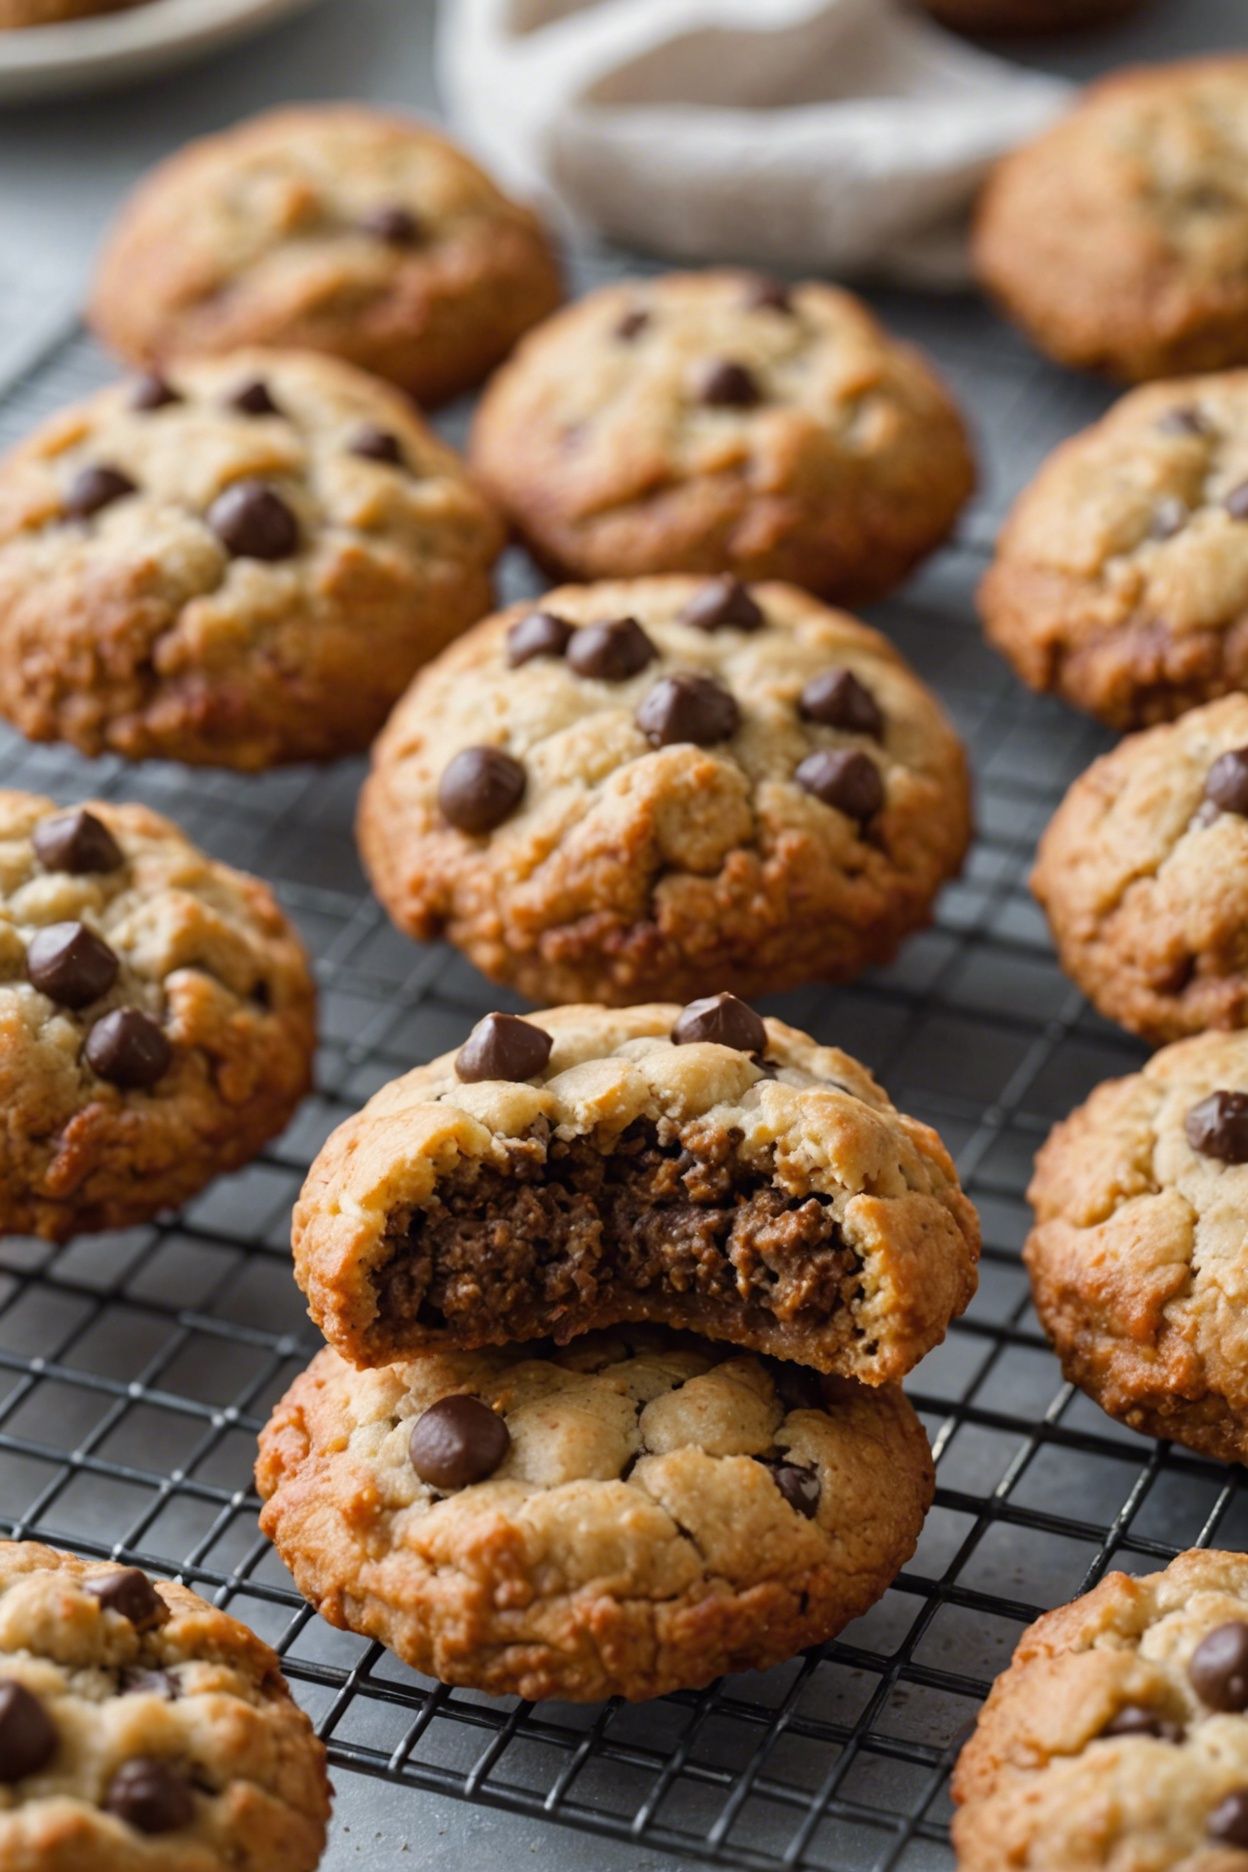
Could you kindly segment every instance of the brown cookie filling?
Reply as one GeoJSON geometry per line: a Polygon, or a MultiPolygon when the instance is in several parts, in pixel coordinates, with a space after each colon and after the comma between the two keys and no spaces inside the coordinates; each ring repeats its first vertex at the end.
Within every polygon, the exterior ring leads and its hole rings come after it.
{"type": "Polygon", "coordinates": [[[738,1160],[739,1133],[701,1131],[681,1137],[675,1126],[639,1121],[604,1151],[587,1138],[569,1140],[538,1134],[512,1145],[506,1167],[464,1159],[423,1209],[397,1208],[387,1221],[387,1254],[376,1275],[377,1350],[398,1342],[405,1326],[452,1334],[458,1344],[495,1343],[550,1335],[562,1343],[589,1329],[628,1319],[656,1318],[711,1334],[748,1325],[804,1341],[814,1328],[830,1355],[858,1334],[853,1311],[861,1294],[859,1258],[843,1239],[826,1194],[777,1187],[766,1167],[738,1160]]]}

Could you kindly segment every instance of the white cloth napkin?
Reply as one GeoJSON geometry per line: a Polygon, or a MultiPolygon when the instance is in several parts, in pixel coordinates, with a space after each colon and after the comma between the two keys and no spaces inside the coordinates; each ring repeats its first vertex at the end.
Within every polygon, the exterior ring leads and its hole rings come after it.
{"type": "Polygon", "coordinates": [[[731,259],[835,273],[869,271],[933,283],[955,283],[965,275],[964,215],[992,159],[1048,122],[1067,98],[1067,86],[974,50],[893,0],[441,0],[439,58],[442,89],[454,123],[504,181],[530,194],[548,192],[605,235],[673,259],[731,259]]]}

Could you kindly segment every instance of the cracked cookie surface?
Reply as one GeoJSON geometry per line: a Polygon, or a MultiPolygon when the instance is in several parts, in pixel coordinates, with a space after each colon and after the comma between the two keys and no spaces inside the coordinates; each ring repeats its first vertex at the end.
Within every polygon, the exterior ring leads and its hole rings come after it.
{"type": "Polygon", "coordinates": [[[0,711],[31,739],[66,739],[84,751],[258,769],[280,762],[334,757],[366,746],[417,666],[488,608],[491,566],[502,543],[501,527],[454,454],[434,438],[400,395],[337,361],[308,354],[253,351],[173,365],[167,375],[114,386],[51,419],[0,463],[0,711]]]}
{"type": "Polygon", "coordinates": [[[1248,1109],[1248,1033],[1202,1035],[1165,1047],[1134,1075],[1100,1085],[1083,1106],[1056,1127],[1038,1155],[1029,1195],[1035,1221],[1024,1250],[1038,1314],[1061,1360],[1064,1373],[1110,1414],[1145,1434],[1170,1438],[1227,1462],[1248,1459],[1248,1389],[1244,1323],[1248,1286],[1243,1217],[1248,1201],[1248,1170],[1239,1137],[1241,1102],[1248,1109]]]}
{"type": "Polygon", "coordinates": [[[1062,965],[1102,1013],[1156,1043],[1211,1029],[1248,1026],[1248,696],[1234,694],[1127,739],[1074,782],[1041,840],[1031,884],[1049,919],[1062,965]]]}
{"type": "Polygon", "coordinates": [[[304,949],[265,885],[206,857],[169,821],[143,807],[92,801],[68,810],[33,795],[3,790],[0,803],[0,1229],[63,1239],[77,1232],[128,1226],[186,1200],[218,1173],[240,1167],[285,1126],[310,1082],[315,1036],[313,983],[304,949]]]}
{"type": "Polygon", "coordinates": [[[1190,1550],[1159,1572],[1138,1577],[1115,1571],[1084,1596],[1043,1616],[1023,1634],[1008,1670],[998,1679],[957,1765],[952,1791],[959,1808],[952,1827],[959,1872],[1239,1872],[1248,1853],[1248,1683],[1241,1666],[1248,1653],[1248,1559],[1230,1551],[1190,1550]]]}
{"type": "Polygon", "coordinates": [[[1248,370],[1149,386],[1125,395],[1102,421],[1059,447],[1012,509],[979,595],[988,636],[1032,689],[1052,690],[1119,730],[1164,720],[1223,693],[1248,688],[1248,370]]]}
{"type": "Polygon", "coordinates": [[[151,1580],[138,1569],[75,1558],[36,1543],[0,1543],[0,1860],[7,1872],[273,1872],[313,1872],[324,1846],[330,1803],[324,1749],[288,1692],[276,1654],[246,1627],[177,1583],[151,1580]]]}
{"type": "Polygon", "coordinates": [[[589,1700],[617,1695],[636,1700],[706,1683],[723,1672],[766,1667],[837,1632],[878,1598],[913,1551],[934,1486],[926,1435],[901,1392],[824,1380],[678,1335],[645,1329],[587,1336],[559,1352],[540,1345],[477,1353],[437,1353],[361,1374],[327,1348],[296,1381],[263,1432],[257,1473],[266,1530],[306,1596],[330,1622],[378,1638],[418,1670],[493,1693],[589,1700]],[[458,1414],[489,1432],[489,1447],[462,1437],[455,1448],[462,1467],[428,1482],[428,1421],[461,1394],[476,1401],[458,1414]]]}
{"type": "Polygon", "coordinates": [[[966,756],[938,704],[883,637],[793,588],[668,578],[560,588],[534,606],[518,604],[475,628],[415,681],[379,739],[358,815],[361,850],[376,891],[400,928],[423,940],[444,933],[486,974],[540,1002],[694,996],[710,988],[759,993],[813,979],[845,979],[890,957],[905,934],[927,923],[938,888],[959,870],[971,832],[966,756]],[[453,783],[470,764],[467,811],[453,783]],[[531,654],[529,633],[546,630],[544,646],[531,654]]]}
{"type": "Polygon", "coordinates": [[[584,579],[684,571],[789,580],[826,596],[859,599],[887,591],[946,536],[973,487],[974,468],[965,429],[949,394],[917,352],[891,338],[853,296],[818,282],[786,288],[749,274],[707,272],[611,285],[585,297],[530,336],[489,386],[476,417],[471,450],[474,465],[550,571],[584,579]]]}
{"type": "Polygon", "coordinates": [[[998,165],[981,199],[974,241],[975,264],[981,281],[1039,346],[1062,362],[1135,381],[1186,371],[1216,370],[1248,359],[1248,58],[1226,57],[1131,69],[1092,86],[1064,119],[998,165]]]}
{"type": "Polygon", "coordinates": [[[419,1348],[474,1347],[651,1319],[876,1384],[900,1378],[937,1341],[974,1293],[979,1224],[937,1133],[899,1112],[856,1060],[723,996],[685,1012],[670,1004],[629,1008],[563,1007],[526,1018],[489,1016],[463,1048],[395,1080],[332,1134],[312,1166],[293,1217],[296,1274],[317,1324],[337,1349],[361,1365],[380,1365],[419,1348]],[[526,1043],[540,1037],[544,1065],[496,1047],[482,1061],[483,1037],[500,1026],[526,1043]],[[743,1031],[714,1023],[726,1001],[743,1031]]]}
{"type": "Polygon", "coordinates": [[[562,295],[558,266],[546,234],[532,212],[507,198],[464,152],[425,123],[343,104],[275,110],[190,144],[151,172],[122,211],[100,259],[90,312],[95,328],[121,356],[148,366],[188,354],[219,353],[248,345],[289,346],[331,353],[402,386],[425,404],[443,400],[479,382],[505,355],[520,334],[556,307],[562,295]]]}

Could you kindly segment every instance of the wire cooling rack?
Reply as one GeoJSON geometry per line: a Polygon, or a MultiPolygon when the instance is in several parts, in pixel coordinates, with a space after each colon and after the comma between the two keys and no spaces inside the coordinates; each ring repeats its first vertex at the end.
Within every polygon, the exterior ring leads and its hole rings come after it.
{"type": "MultiPolygon", "coordinates": [[[[939,1127],[984,1218],[986,1247],[978,1299],[908,1385],[938,1454],[938,1493],[916,1557],[877,1607],[837,1641],[774,1669],[640,1707],[528,1705],[442,1688],[311,1615],[257,1530],[250,1464],[263,1417],[317,1344],[290,1276],[287,1217],[305,1168],[329,1129],[392,1075],[454,1044],[499,996],[446,948],[414,946],[393,933],[363,884],[350,834],[360,763],[246,779],[155,764],[134,769],[0,737],[0,782],[68,799],[92,792],[140,799],[172,815],[215,854],[273,880],[316,957],[323,1001],[318,1086],[286,1135],[247,1171],[216,1183],[177,1217],[58,1249],[13,1238],[0,1244],[0,1524],[17,1534],[179,1575],[270,1638],[329,1745],[339,1784],[358,1772],[623,1840],[692,1865],[948,1872],[946,1774],[968,1720],[1026,1622],[1116,1565],[1147,1571],[1195,1542],[1240,1543],[1248,1531],[1240,1474],[1131,1435],[1066,1387],[1031,1315],[1019,1256],[1030,1160],[1046,1129],[1102,1077],[1133,1068],[1140,1051],[1093,1016],[1057,970],[1025,880],[1036,837],[1065,785],[1100,747],[1098,732],[1057,705],[1029,698],[980,640],[970,599],[1005,500],[1056,440],[1099,411],[1101,393],[1045,367],[975,303],[890,298],[881,306],[892,325],[928,344],[974,414],[986,465],[985,489],[958,542],[875,617],[943,696],[973,751],[981,831],[966,873],[894,966],[844,990],[811,989],[776,999],[772,1010],[865,1058],[900,1104],[939,1127]]],[[[107,364],[71,325],[0,373],[0,443],[107,376],[107,364]]],[[[537,584],[516,554],[503,581],[511,594],[537,584]]]]}

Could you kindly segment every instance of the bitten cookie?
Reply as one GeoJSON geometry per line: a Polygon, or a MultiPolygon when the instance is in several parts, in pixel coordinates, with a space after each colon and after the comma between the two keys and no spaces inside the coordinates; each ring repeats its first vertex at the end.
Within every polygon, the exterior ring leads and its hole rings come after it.
{"type": "Polygon", "coordinates": [[[3,790],[0,812],[0,1232],[31,1232],[59,1241],[81,1231],[129,1226],[186,1200],[217,1174],[241,1166],[285,1126],[310,1082],[314,1043],[314,990],[305,953],[265,885],[206,857],[171,822],[140,806],[95,802],[65,810],[33,795],[3,790]]]}
{"type": "Polygon", "coordinates": [[[0,711],[33,740],[69,740],[84,751],[258,769],[275,763],[337,756],[366,746],[417,666],[490,606],[490,567],[502,544],[501,527],[455,456],[431,435],[399,394],[330,358],[254,351],[174,366],[168,374],[110,388],[47,423],[0,464],[0,711]]]}
{"type": "Polygon", "coordinates": [[[1014,506],[979,594],[988,635],[1032,689],[1052,690],[1119,730],[1164,720],[1225,692],[1248,688],[1248,370],[1142,388],[1124,397],[1102,421],[1059,447],[1014,506]]]}
{"type": "Polygon", "coordinates": [[[790,587],[670,578],[555,590],[535,609],[518,604],[475,629],[413,684],[378,743],[359,813],[360,848],[376,889],[398,926],[423,940],[445,933],[483,972],[540,1002],[692,997],[710,987],[757,993],[813,979],[843,980],[890,958],[905,935],[928,922],[939,887],[959,870],[970,837],[970,796],[965,754],[939,706],[884,638],[790,587]]]}
{"type": "Polygon", "coordinates": [[[1061,31],[1101,24],[1119,19],[1138,9],[1141,0],[918,0],[920,4],[941,23],[959,31],[1004,34],[1061,31]]]}
{"type": "Polygon", "coordinates": [[[588,578],[683,572],[786,579],[827,596],[860,599],[887,591],[948,534],[975,481],[965,428],[951,397],[918,353],[888,336],[857,298],[821,282],[791,286],[740,272],[705,272],[608,286],[579,301],[532,335],[486,390],[473,430],[473,464],[523,533],[537,558],[555,573],[588,578]]]}
{"type": "Polygon", "coordinates": [[[1136,1578],[1116,1571],[1082,1597],[1043,1616],[1022,1636],[1009,1668],[996,1682],[957,1766],[952,1792],[959,1809],[952,1826],[960,1872],[1241,1872],[1248,1851],[1248,1559],[1236,1553],[1192,1549],[1160,1572],[1136,1578]]]}
{"type": "Polygon", "coordinates": [[[925,1432],[898,1388],[871,1391],[652,1329],[583,1338],[559,1353],[540,1345],[487,1353],[433,1354],[362,1375],[327,1348],[296,1381],[262,1433],[256,1484],[266,1501],[261,1520],[303,1593],[330,1622],[378,1638],[412,1666],[451,1683],[530,1698],[649,1698],[747,1668],[765,1668],[833,1635],[877,1600],[914,1550],[934,1484],[925,1432]]]}
{"type": "Polygon", "coordinates": [[[6,1872],[274,1872],[313,1872],[324,1846],[331,1801],[323,1747],[290,1696],[274,1652],[246,1627],[177,1583],[150,1580],[140,1569],[84,1560],[28,1541],[0,1544],[0,1861],[6,1872]]]}
{"type": "Polygon", "coordinates": [[[878,1385],[901,1377],[936,1343],[975,1291],[979,1222],[937,1134],[897,1110],[860,1064],[723,994],[687,1006],[565,1007],[532,1016],[487,1015],[460,1050],[395,1080],[332,1134],[311,1168],[294,1214],[295,1267],[314,1319],[333,1345],[360,1366],[383,1364],[418,1349],[477,1347],[549,1335],[564,1343],[583,1331],[646,1318],[878,1385]]]}
{"type": "Polygon", "coordinates": [[[1031,886],[1048,916],[1063,967],[1101,1012],[1155,1043],[1210,1029],[1248,1026],[1248,696],[1235,694],[1127,739],[1074,782],[1042,838],[1031,886]]]}
{"type": "Polygon", "coordinates": [[[402,386],[424,403],[441,401],[475,385],[504,357],[520,334],[551,311],[562,297],[559,270],[549,241],[535,215],[507,198],[464,152],[423,122],[339,104],[274,110],[187,146],[153,170],[124,208],[101,256],[91,306],[92,322],[105,341],[130,361],[154,366],[180,355],[223,352],[255,344],[327,351],[402,386]]]}
{"type": "Polygon", "coordinates": [[[1248,362],[1248,188],[1248,58],[1227,56],[1118,72],[1090,88],[1069,115],[998,165],[981,199],[973,253],[980,280],[1039,347],[1063,363],[1104,371],[1128,382],[1248,362]]]}
{"type": "Polygon", "coordinates": [[[1110,1414],[1145,1434],[1170,1438],[1227,1462],[1248,1460],[1248,1362],[1245,1357],[1244,1322],[1248,1290],[1248,1166],[1248,1033],[1200,1035],[1161,1050],[1137,1074],[1099,1086],[1085,1104],[1055,1128],[1039,1154],[1029,1194],[1036,1218],[1025,1248],[1037,1311],[1068,1376],[1110,1414]]]}

